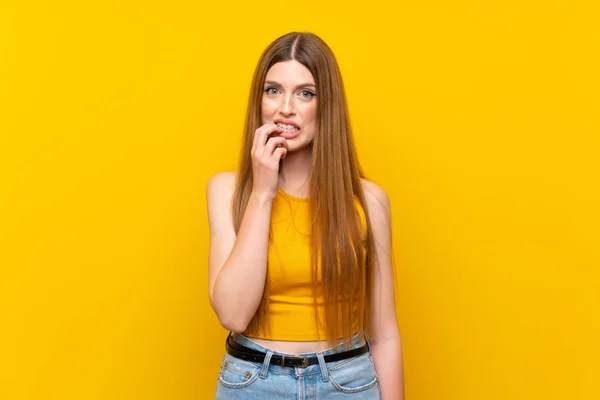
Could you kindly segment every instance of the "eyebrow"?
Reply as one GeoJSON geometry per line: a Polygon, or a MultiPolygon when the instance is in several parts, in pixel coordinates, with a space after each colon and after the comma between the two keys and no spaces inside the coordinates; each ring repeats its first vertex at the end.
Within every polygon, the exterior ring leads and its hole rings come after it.
{"type": "MultiPolygon", "coordinates": [[[[296,86],[295,88],[302,87],[311,86],[316,88],[316,86],[314,84],[310,83],[304,83],[296,86]]],[[[271,84],[279,86],[281,86],[282,85],[277,82],[273,81],[265,81],[265,84],[271,84]]]]}

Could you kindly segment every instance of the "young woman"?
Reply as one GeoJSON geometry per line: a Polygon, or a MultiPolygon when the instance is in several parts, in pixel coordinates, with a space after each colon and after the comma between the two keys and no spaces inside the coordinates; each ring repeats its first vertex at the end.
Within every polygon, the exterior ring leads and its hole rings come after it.
{"type": "Polygon", "coordinates": [[[392,264],[390,203],[385,191],[378,185],[365,179],[358,161],[352,137],[342,79],[334,54],[324,41],[312,33],[293,32],[280,37],[268,46],[261,56],[252,81],[239,172],[218,172],[207,183],[207,204],[210,230],[209,293],[211,304],[222,326],[230,331],[225,342],[226,351],[221,365],[216,392],[216,399],[370,399],[399,400],[404,398],[401,340],[395,313],[394,276],[392,264]]]}

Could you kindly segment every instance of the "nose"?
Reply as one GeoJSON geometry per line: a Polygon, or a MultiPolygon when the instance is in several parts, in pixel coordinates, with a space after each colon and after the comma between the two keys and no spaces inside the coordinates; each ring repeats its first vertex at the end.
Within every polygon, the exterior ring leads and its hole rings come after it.
{"type": "Polygon", "coordinates": [[[282,100],[279,109],[281,113],[285,115],[289,115],[293,113],[294,109],[294,105],[292,97],[292,94],[286,94],[288,95],[282,97],[282,100]]]}

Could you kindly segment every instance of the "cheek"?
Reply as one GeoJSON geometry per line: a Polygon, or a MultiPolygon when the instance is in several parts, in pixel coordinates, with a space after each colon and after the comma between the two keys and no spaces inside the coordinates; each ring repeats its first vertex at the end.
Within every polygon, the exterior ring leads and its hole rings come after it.
{"type": "Polygon", "coordinates": [[[317,123],[316,122],[317,109],[316,104],[312,104],[304,110],[304,118],[306,122],[313,124],[317,123]]]}
{"type": "Polygon", "coordinates": [[[262,114],[265,115],[270,115],[274,113],[276,111],[277,107],[275,103],[275,102],[263,98],[261,105],[262,114]]]}

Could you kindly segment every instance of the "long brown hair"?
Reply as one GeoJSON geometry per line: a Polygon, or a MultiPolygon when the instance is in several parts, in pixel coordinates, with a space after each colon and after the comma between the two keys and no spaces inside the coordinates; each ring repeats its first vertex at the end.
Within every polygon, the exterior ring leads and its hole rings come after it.
{"type": "MultiPolygon", "coordinates": [[[[312,277],[315,283],[314,304],[317,304],[317,284],[321,284],[324,295],[326,340],[332,342],[341,337],[348,341],[353,334],[353,322],[358,318],[358,324],[370,337],[372,332],[372,319],[371,314],[374,259],[374,245],[361,180],[365,176],[359,163],[352,136],[344,86],[336,58],[327,44],[315,34],[308,32],[292,32],[278,38],[267,47],[260,58],[253,77],[246,116],[240,166],[232,204],[235,229],[238,233],[253,186],[253,178],[251,152],[255,130],[262,125],[261,106],[265,77],[271,66],[282,61],[296,60],[309,69],[315,80],[317,97],[317,127],[312,146],[312,163],[309,178],[309,217],[312,221],[311,250],[312,277]],[[355,199],[359,202],[366,216],[367,230],[363,232],[359,213],[356,208],[355,199]],[[319,264],[322,272],[322,282],[317,283],[315,279],[319,264]]],[[[266,279],[263,297],[259,306],[245,333],[268,332],[269,280],[266,279]]]]}

